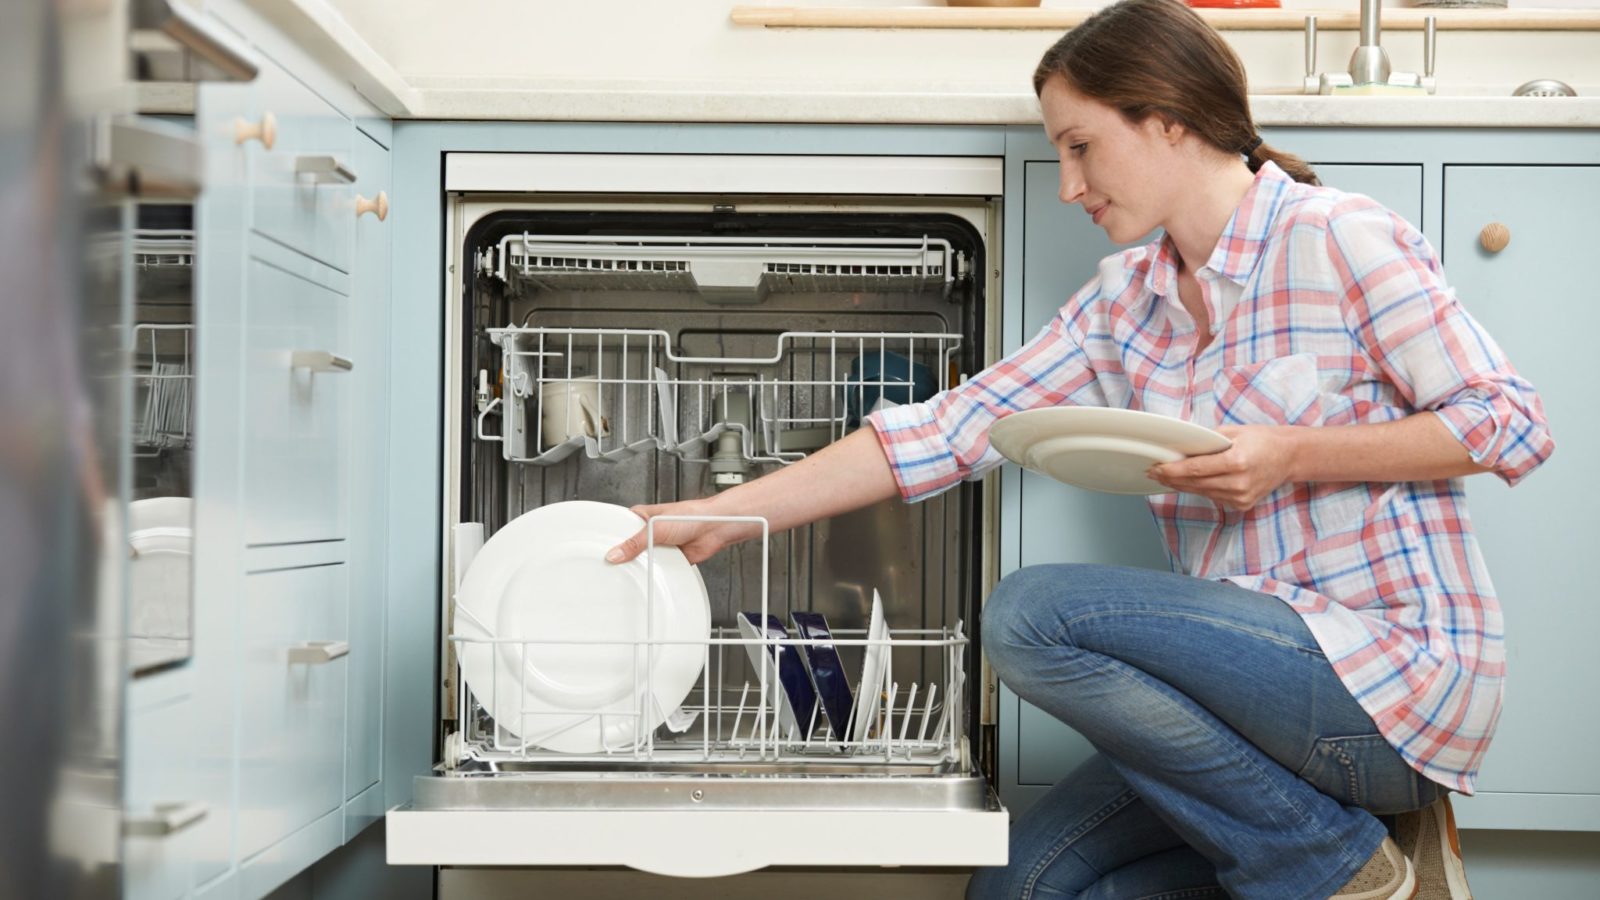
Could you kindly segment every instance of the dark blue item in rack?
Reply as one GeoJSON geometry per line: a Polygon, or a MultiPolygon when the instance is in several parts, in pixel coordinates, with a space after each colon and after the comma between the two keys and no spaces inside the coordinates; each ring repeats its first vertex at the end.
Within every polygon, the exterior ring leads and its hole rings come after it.
{"type": "MultiPolygon", "coordinates": [[[[846,740],[849,736],[849,719],[854,707],[853,696],[842,661],[832,643],[803,646],[808,670],[817,694],[821,697],[823,707],[836,740],[846,740]]],[[[814,612],[792,612],[791,617],[801,640],[831,641],[831,631],[824,616],[814,612]]]]}
{"type": "MultiPolygon", "coordinates": [[[[769,614],[766,618],[766,628],[760,627],[760,613],[746,611],[739,614],[751,630],[746,636],[775,638],[783,644],[766,648],[774,654],[779,684],[795,720],[802,739],[809,739],[817,699],[811,681],[797,652],[797,648],[789,644],[788,632],[777,617],[769,614]]],[[[752,665],[759,665],[758,647],[750,646],[752,665]]]]}

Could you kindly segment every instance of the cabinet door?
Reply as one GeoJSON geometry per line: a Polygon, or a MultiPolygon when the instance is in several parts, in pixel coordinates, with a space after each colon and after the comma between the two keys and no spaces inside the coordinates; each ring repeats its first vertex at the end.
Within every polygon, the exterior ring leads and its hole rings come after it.
{"type": "Polygon", "coordinates": [[[257,143],[252,150],[253,226],[259,233],[341,271],[350,271],[350,251],[354,222],[352,177],[359,175],[351,156],[355,129],[349,120],[287,72],[268,59],[262,59],[257,87],[262,117],[270,115],[276,126],[272,148],[257,143]]]}
{"type": "Polygon", "coordinates": [[[184,897],[190,888],[200,824],[212,813],[193,777],[198,754],[192,737],[196,720],[189,671],[167,672],[133,681],[129,686],[126,725],[126,774],[123,794],[126,818],[123,849],[123,897],[127,900],[166,900],[184,897]]]}
{"type": "Polygon", "coordinates": [[[343,563],[252,574],[244,578],[239,664],[242,675],[240,715],[238,842],[242,862],[340,807],[344,752],[344,712],[347,665],[347,568],[343,563]]]}
{"type": "MultiPolygon", "coordinates": [[[[1111,495],[1070,487],[1030,472],[1012,472],[1010,477],[1021,477],[1020,508],[1006,519],[1018,523],[1021,565],[1075,562],[1133,566],[1165,570],[1169,567],[1157,528],[1143,498],[1111,495]]],[[[1022,340],[1037,334],[1073,293],[1093,276],[1099,260],[1118,249],[1078,206],[1064,205],[1058,198],[1059,165],[1053,161],[1029,161],[1024,168],[1023,301],[1022,340]]],[[[1002,799],[1014,809],[1026,806],[1041,789],[1059,780],[1094,751],[1085,739],[1051,716],[1020,700],[1002,686],[1001,715],[1014,715],[1015,731],[1002,725],[1002,744],[1015,740],[1015,750],[1002,746],[1002,756],[1015,760],[1017,790],[1002,799]]],[[[1422,166],[1414,165],[1315,164],[1320,178],[1328,185],[1371,196],[1415,222],[1422,221],[1422,166]]]]}
{"type": "MultiPolygon", "coordinates": [[[[1600,657],[1592,645],[1600,626],[1587,559],[1600,539],[1600,529],[1585,498],[1593,495],[1588,469],[1600,454],[1600,422],[1595,418],[1591,339],[1600,329],[1593,272],[1584,263],[1600,239],[1594,211],[1600,207],[1600,166],[1446,166],[1444,264],[1462,302],[1540,393],[1558,447],[1552,459],[1513,490],[1491,475],[1466,479],[1470,515],[1504,612],[1508,667],[1505,708],[1481,771],[1480,790],[1489,794],[1590,795],[1588,828],[1600,828],[1600,773],[1593,764],[1594,748],[1600,745],[1600,710],[1590,694],[1600,682],[1600,657]],[[1510,244],[1495,254],[1478,242],[1481,228],[1497,221],[1510,229],[1510,244]]],[[[1483,822],[1488,828],[1517,822],[1483,822]]]]}
{"type": "Polygon", "coordinates": [[[246,288],[245,375],[243,417],[244,449],[245,543],[255,546],[344,539],[347,534],[348,407],[354,366],[347,366],[346,298],[289,268],[314,265],[280,253],[270,259],[254,256],[248,262],[246,288]]]}
{"type": "MultiPolygon", "coordinates": [[[[389,336],[389,222],[379,220],[375,211],[351,216],[355,224],[355,266],[350,310],[352,354],[357,366],[352,372],[351,447],[354,463],[351,468],[351,530],[350,642],[345,790],[347,800],[353,801],[379,784],[382,773],[382,731],[386,566],[388,448],[387,351],[389,336]]],[[[360,179],[356,186],[357,195],[373,201],[388,187],[389,151],[358,133],[355,160],[360,179]]],[[[372,794],[375,803],[353,803],[347,819],[346,840],[382,815],[381,787],[372,794]]]]}
{"type": "Polygon", "coordinates": [[[195,526],[194,627],[193,664],[196,716],[190,730],[197,757],[193,780],[209,814],[193,826],[196,841],[195,886],[216,882],[236,861],[233,831],[236,801],[235,762],[238,692],[237,645],[242,496],[240,399],[244,382],[241,360],[244,323],[245,247],[249,217],[248,148],[235,142],[235,120],[256,115],[253,83],[205,83],[197,89],[196,124],[204,145],[205,189],[195,206],[197,257],[195,268],[196,340],[195,526]]]}

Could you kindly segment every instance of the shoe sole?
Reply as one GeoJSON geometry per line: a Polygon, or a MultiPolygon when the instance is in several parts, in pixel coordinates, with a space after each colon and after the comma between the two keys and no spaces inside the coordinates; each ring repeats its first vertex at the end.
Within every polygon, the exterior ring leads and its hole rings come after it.
{"type": "Polygon", "coordinates": [[[1449,798],[1445,797],[1441,802],[1434,805],[1433,810],[1438,835],[1444,840],[1445,845],[1442,849],[1443,865],[1446,881],[1452,900],[1472,900],[1472,895],[1467,883],[1457,828],[1449,798]]]}

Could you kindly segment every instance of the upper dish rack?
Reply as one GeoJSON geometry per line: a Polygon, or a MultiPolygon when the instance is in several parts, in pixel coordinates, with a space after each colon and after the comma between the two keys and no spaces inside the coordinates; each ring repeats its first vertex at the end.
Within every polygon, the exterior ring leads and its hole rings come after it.
{"type": "Polygon", "coordinates": [[[142,269],[181,267],[192,268],[194,259],[194,231],[186,229],[170,229],[140,228],[135,230],[133,238],[134,265],[142,269]]]}
{"type": "Polygon", "coordinates": [[[527,233],[507,236],[478,255],[479,272],[539,290],[670,290],[694,292],[715,303],[758,303],[772,292],[854,291],[869,292],[947,290],[961,275],[965,261],[946,240],[929,238],[691,237],[535,235],[527,233]]]}
{"type": "Polygon", "coordinates": [[[133,429],[133,444],[145,452],[137,455],[151,455],[163,449],[190,447],[193,440],[193,324],[134,324],[130,334],[130,346],[137,368],[134,378],[136,395],[133,429]]]}
{"type": "Polygon", "coordinates": [[[786,332],[776,335],[774,352],[767,356],[725,357],[679,355],[665,330],[537,327],[489,328],[490,340],[501,349],[500,391],[492,390],[489,371],[480,371],[477,386],[477,439],[502,443],[502,457],[511,462],[542,464],[556,463],[582,448],[589,458],[613,460],[648,450],[672,453],[687,461],[709,463],[717,481],[741,480],[751,463],[790,463],[841,437],[877,406],[920,401],[953,385],[960,333],[786,332]],[[502,422],[498,435],[489,433],[485,422],[497,414],[502,422]]]}

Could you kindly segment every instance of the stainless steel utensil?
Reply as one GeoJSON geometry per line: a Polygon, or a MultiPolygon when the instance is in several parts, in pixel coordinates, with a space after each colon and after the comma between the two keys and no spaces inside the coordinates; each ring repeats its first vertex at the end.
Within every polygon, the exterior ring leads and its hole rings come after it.
{"type": "Polygon", "coordinates": [[[1515,89],[1512,96],[1523,97],[1574,97],[1578,94],[1571,86],[1561,81],[1553,79],[1536,79],[1525,83],[1515,89]]]}

